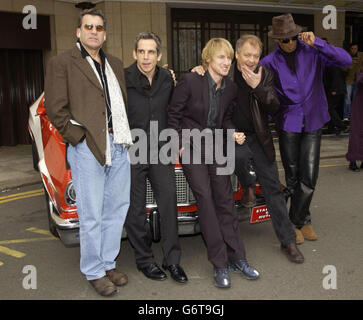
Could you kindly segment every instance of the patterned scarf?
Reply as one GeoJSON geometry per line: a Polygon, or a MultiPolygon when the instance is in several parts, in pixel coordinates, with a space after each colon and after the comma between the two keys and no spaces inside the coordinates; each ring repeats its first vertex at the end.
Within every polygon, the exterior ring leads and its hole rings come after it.
{"type": "MultiPolygon", "coordinates": [[[[122,94],[120,86],[116,77],[113,71],[106,58],[105,63],[105,69],[111,103],[112,121],[113,125],[114,139],[113,144],[121,144],[125,147],[128,147],[133,144],[125,107],[125,105],[122,94]]],[[[106,165],[111,166],[111,162],[110,143],[108,133],[106,136],[106,165]]],[[[101,80],[94,64],[91,57],[87,56],[86,58],[90,65],[94,71],[100,83],[101,87],[103,87],[101,80]]],[[[106,129],[107,127],[107,116],[106,118],[106,129]]],[[[76,45],[80,48],[79,44],[76,45]]]]}

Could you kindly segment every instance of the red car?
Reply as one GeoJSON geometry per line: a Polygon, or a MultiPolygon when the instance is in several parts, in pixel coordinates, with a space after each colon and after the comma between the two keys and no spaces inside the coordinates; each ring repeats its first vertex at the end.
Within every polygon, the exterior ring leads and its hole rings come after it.
{"type": "MultiPolygon", "coordinates": [[[[65,146],[59,133],[49,120],[46,114],[44,93],[30,106],[29,125],[29,131],[32,138],[34,168],[40,172],[44,187],[49,221],[49,229],[53,235],[59,237],[66,246],[79,245],[79,225],[76,204],[76,198],[70,170],[66,168],[65,157],[65,146]]],[[[180,165],[175,165],[179,231],[180,235],[194,234],[199,233],[198,214],[196,202],[192,191],[187,182],[180,165]]],[[[231,177],[236,205],[240,219],[250,219],[250,223],[270,220],[259,185],[256,184],[257,205],[250,209],[242,207],[239,201],[242,197],[243,191],[234,174],[231,177]]],[[[147,180],[147,192],[145,213],[149,222],[154,241],[158,241],[160,237],[159,224],[159,215],[156,203],[150,183],[147,180]]],[[[124,230],[123,238],[127,236],[124,230]]]]}

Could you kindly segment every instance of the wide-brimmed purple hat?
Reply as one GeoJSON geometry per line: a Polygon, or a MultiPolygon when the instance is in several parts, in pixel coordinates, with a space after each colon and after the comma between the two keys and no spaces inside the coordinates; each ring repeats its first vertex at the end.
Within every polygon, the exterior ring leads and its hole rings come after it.
{"type": "Polygon", "coordinates": [[[296,25],[291,14],[287,13],[282,15],[273,17],[272,20],[272,29],[268,34],[269,37],[276,39],[281,39],[290,38],[295,36],[302,31],[302,27],[298,25],[296,25]]]}

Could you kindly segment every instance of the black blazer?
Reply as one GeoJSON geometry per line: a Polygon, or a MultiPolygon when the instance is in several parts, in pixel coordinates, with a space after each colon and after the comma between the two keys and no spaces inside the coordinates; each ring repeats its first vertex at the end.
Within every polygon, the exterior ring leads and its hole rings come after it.
{"type": "Polygon", "coordinates": [[[158,121],[158,128],[159,132],[167,127],[167,118],[168,114],[167,111],[174,87],[174,83],[169,70],[162,68],[159,69],[158,79],[157,79],[156,84],[149,92],[145,92],[140,83],[136,62],[132,64],[132,65],[125,69],[125,76],[128,101],[128,117],[130,128],[131,129],[137,128],[142,129],[149,134],[150,125],[150,121],[158,121]]]}
{"type": "MultiPolygon", "coordinates": [[[[209,93],[208,80],[207,76],[201,76],[196,73],[186,73],[177,84],[174,90],[168,113],[168,126],[178,131],[180,138],[181,138],[181,129],[191,129],[195,128],[201,130],[206,129],[209,107],[209,93]]],[[[236,102],[237,88],[235,84],[225,76],[224,80],[226,85],[221,96],[216,128],[219,129],[235,129],[235,127],[231,120],[233,109],[236,102]]]]}

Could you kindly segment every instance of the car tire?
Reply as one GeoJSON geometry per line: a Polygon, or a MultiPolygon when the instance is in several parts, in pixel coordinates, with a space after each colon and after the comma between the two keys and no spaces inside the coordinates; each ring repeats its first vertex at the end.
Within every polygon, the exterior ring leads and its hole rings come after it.
{"type": "Polygon", "coordinates": [[[56,210],[45,188],[44,187],[44,191],[46,200],[47,211],[49,227],[49,231],[50,231],[52,235],[58,238],[60,237],[55,223],[52,218],[51,213],[55,211],[56,210]]]}
{"type": "Polygon", "coordinates": [[[32,140],[32,152],[33,164],[34,170],[38,171],[39,173],[39,169],[38,165],[39,161],[39,157],[36,146],[34,140],[32,140]]]}

